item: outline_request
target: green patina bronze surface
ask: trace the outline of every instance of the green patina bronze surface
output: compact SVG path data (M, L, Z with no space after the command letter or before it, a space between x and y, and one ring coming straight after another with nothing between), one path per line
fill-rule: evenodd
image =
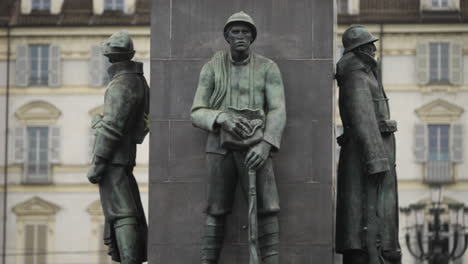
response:
M344 255L344 264L374 264L392 263L396 264L401 262L401 256L398 233L398 210L397 181L395 167L395 138L393 133L397 131L396 122L390 119L388 100L379 77L377 63L373 57L375 53L375 47L373 43L379 39L374 37L363 27L352 27L343 35L343 44L347 49L337 65L337 77L339 88L339 106L344 132L337 140L341 147L338 169L337 210L336 217L336 251Z
M114 261L126 264L138 264L147 260L147 226L137 183L132 172L135 165L136 151L136 144L141 144L147 133L147 118L149 107L149 88L143 75L143 63L131 61L134 53L133 45L129 36L124 30L113 35L103 46L103 52L109 59L112 64L108 70L111 80L105 93L103 114L92 119L96 137L94 147L93 166L88 174L90 182L98 184L105 221L104 243L109 246L109 254Z
M223 34L230 46L230 50L217 52L202 68L191 112L192 121L194 125L209 132L206 146L208 174L208 198L206 210L207 215L202 250L202 264L217 264L223 242L226 216L232 209L236 187L239 181L244 195L250 203L249 227L251 256L250 264L260 263L271 264L279 264L279 229L278 224L279 200L270 152L279 150L281 138L286 121L286 113L283 83L278 66L272 60L251 52L250 45L255 39L257 32L253 20L245 13L239 12L229 18ZM260 133L254 130L260 122L262 126ZM252 121L249 116L254 116ZM260 137L258 141L255 137Z

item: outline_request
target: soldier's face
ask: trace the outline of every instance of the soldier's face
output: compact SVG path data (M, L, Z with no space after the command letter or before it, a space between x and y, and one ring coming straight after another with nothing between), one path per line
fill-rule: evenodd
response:
M249 26L243 23L235 23L227 30L226 35L226 39L227 41L230 45L232 51L243 52L249 50L250 46L253 36L252 37L252 32Z
M377 50L375 45L373 44L375 43L370 43L363 45L359 47L359 49L360 51L365 53L374 58L375 58L376 54L376 50Z

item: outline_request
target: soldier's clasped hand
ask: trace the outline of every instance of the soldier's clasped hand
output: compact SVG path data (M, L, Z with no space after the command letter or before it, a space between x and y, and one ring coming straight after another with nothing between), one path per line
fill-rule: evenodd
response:
M221 127L223 129L236 137L240 139L244 139L248 138L251 133L252 129L251 125L247 119L243 117L226 113L221 113L216 120L216 121Z

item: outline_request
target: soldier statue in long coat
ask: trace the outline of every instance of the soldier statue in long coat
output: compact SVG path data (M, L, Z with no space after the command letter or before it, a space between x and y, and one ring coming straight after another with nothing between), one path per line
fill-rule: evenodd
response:
M88 178L91 183L98 184L105 221L104 243L109 246L109 253L113 260L125 264L140 264L147 260L147 226L137 183L132 172L135 165L136 151L136 144L141 144L148 131L146 120L149 108L149 88L143 75L143 63L130 60L134 57L133 43L127 31L120 31L112 35L102 46L102 51L112 64L108 70L111 80L105 93L103 115L98 116L93 119L93 126L96 136L94 147L93 166L88 174Z
M344 132L337 140L341 148L338 169L337 211L336 216L336 251L343 255L343 264L396 264L401 262L401 254L399 240L397 182L395 167L395 138L393 133L397 131L396 122L390 119L388 100L382 85L375 56L376 49L374 42L379 41L367 29L361 26L353 26L344 32L342 41L345 49L344 54L337 65L337 77L339 88L339 106Z
M237 183L240 182L244 195L247 195L251 169L256 171L256 177L258 209L258 247L262 264L278 264L279 260L278 254L279 232L278 222L279 200L270 151L278 151L286 119L284 90L280 72L275 62L251 51L249 46L256 38L257 32L253 19L242 11L230 17L224 27L224 36L231 49L218 52L202 68L191 112L193 124L209 132L206 146L208 174L208 198L206 210L205 234L203 238L202 264L217 264L223 242L226 216L232 209Z

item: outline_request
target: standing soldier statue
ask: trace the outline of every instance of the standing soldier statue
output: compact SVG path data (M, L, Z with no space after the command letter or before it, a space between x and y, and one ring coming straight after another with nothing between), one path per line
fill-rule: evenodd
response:
M399 240L397 182L395 167L395 139L393 133L397 131L396 121L390 120L390 112L388 104L388 99L383 88L375 56L376 49L374 42L379 41L367 29L361 26L352 26L344 32L342 41L345 49L344 54L337 65L337 77L339 88L339 107L344 130L344 134L338 137L338 142L341 147L340 158L338 168L338 177L336 231L336 251L343 255L343 264L401 264L401 254Z
M102 46L102 51L112 64L108 70L111 79L105 94L103 115L95 117L93 121L93 127L96 131L96 138L94 148L93 166L88 174L88 178L91 183L99 185L101 202L105 217L104 243L109 246L109 253L113 260L125 264L140 264L147 260L147 225L140 197L138 186L132 172L135 165L136 151L136 144L141 144L148 131L146 121L149 108L149 89L143 74L142 63L131 60L135 54L132 41L127 31L120 31L112 35Z
M256 262L266 264L279 264L278 248L279 238L278 223L279 201L270 152L279 150L281 138L286 120L284 90L280 72L277 66L272 60L251 52L250 46L257 36L257 30L252 18L243 12L239 12L230 17L224 27L224 36L231 48L227 51L217 52L210 61L205 64L201 71L191 113L192 120L194 125L209 132L206 148L208 175L208 195L205 227L202 250L202 264L217 264L224 238L226 215L231 212L237 183L239 181L244 195L249 197L249 212L258 212L258 234L256 229L257 213L249 214L249 238L251 257L251 264Z

